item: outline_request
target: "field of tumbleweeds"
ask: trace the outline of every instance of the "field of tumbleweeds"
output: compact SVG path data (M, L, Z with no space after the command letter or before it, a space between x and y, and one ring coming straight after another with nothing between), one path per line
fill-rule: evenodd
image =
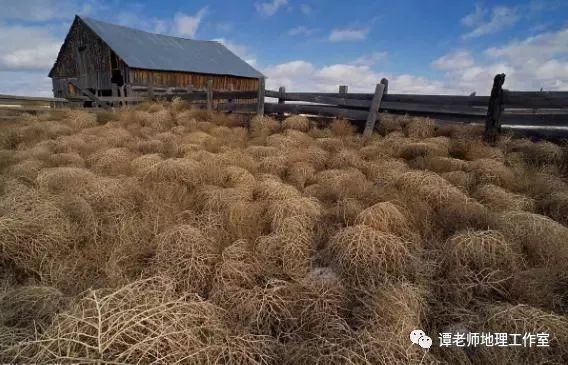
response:
M57 111L0 128L0 362L294 364L469 363L566 363L568 359L568 212L567 147L502 136L495 147L483 143L476 128L438 126L426 119L382 115L380 127L372 137L364 140L346 121L337 120L327 128L319 128L304 117L293 116L281 123L267 117L252 119L248 131L238 119L189 109L182 103L141 105L115 114L78 111ZM549 332L550 348L439 348L438 332ZM435 345L427 352L409 341L409 333L420 328L432 337Z

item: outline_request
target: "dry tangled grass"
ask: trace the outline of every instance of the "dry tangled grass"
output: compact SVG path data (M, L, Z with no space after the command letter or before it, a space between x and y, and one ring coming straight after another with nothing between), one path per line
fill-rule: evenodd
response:
M511 210L532 211L534 210L534 200L523 195L510 192L500 187L490 184L486 184L478 187L473 195L478 200L495 211L507 211Z
M387 280L392 276L403 276L412 268L412 257L408 243L395 235L379 231L365 225L357 225L344 228L329 240L328 254L331 265L346 281L359 285L368 285L374 281Z
M63 110L25 118L0 130L0 362L39 363L393 364L567 363L568 359L568 186L565 145L504 137L493 146L483 143L477 128L439 125L429 119L384 115L374 135L364 139L349 121L339 119L326 126L302 116L290 116L281 122L264 115L244 124L243 119L196 110L179 100L169 103L142 104L113 114ZM542 349L481 348L468 350L439 348L437 334L449 328L496 332L543 331L551 333L551 348ZM408 342L409 331L420 327L434 339L430 353Z

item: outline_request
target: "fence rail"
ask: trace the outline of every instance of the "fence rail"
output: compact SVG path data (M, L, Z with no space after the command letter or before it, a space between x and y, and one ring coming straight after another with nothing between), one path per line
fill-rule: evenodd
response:
M133 86L129 91L131 96L97 96L85 90L80 90L84 94L65 98L28 97L24 96L0 95L0 110L19 112L37 112L48 111L53 108L66 106L77 107L83 106L85 102L89 102L92 107L101 107L107 109L115 107L140 103L152 100L171 100L175 97L190 103L198 102L200 104L192 104L194 107L226 112L253 113L258 111L258 90L240 91L210 90L194 90L190 88L155 88L144 86ZM240 101L248 101L243 103Z
M380 120L379 112L423 116L450 122L485 123L487 139L491 140L500 132L503 125L524 129L538 127L551 129L555 135L561 134L568 137L568 92L542 92L510 91L503 88L505 74L496 75L490 96L392 94L388 92L388 80L384 79L378 84L375 93L349 93L347 86L340 86L338 93L287 92L284 86L277 91L264 89L264 82L262 78L258 90L237 91L225 90L214 90L210 80L205 89L183 88L178 87L168 88L138 85L128 85L121 89L114 87L112 91L113 96L96 96L91 91L78 88L82 95L66 98L52 98L0 95L0 110L10 110L28 112L45 111L55 107L68 106L81 106L88 102L93 106L101 107L106 109L153 100L169 100L179 98L199 108L218 111L243 113L272 114L304 114L316 116L335 117L366 121L364 134L370 134ZM278 99L277 103L265 102L265 97Z
M502 88L505 78L504 73L495 77L491 96L474 96L399 94L388 94L388 81L384 79L381 82L383 92L378 89L374 93L347 93L347 86L340 86L340 93L288 92L282 86L278 91L266 90L265 96L278 99L278 103L265 103L266 113L293 113L342 118L367 121L365 133L369 134L375 126L377 112L383 112L424 116L447 121L485 123L486 127L486 138L492 140L501 131L502 125L511 125L519 127L534 126L546 128L553 127L567 127L564 132L557 128L561 134L568 136L568 92L538 92L510 91Z
M57 98L39 97L17 96L0 94L0 111L27 112L36 112L49 110L56 107L60 107L67 104L68 101L65 99Z
M258 98L259 94L258 90L231 91L225 90L214 90L212 87L212 81L210 80L206 89L195 89L190 86L186 88L174 87L167 88L139 85L128 85L119 92L118 88L113 89L113 96L95 96L89 91L76 88L84 94L79 96L68 97L69 101L79 103L90 102L92 106L99 106L107 109L115 107L139 103L154 100L170 100L177 98L190 103L199 103L194 105L196 108L205 108L212 111L218 111L239 112L248 113L258 111L263 102L258 103ZM129 96L119 96L119 93L123 95L125 94Z

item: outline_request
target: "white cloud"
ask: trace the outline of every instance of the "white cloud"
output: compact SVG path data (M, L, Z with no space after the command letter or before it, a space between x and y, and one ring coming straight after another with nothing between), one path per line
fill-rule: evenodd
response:
M358 58L352 62L352 64L360 66L372 66L383 60L387 58L388 55L387 52L373 52L373 53L366 55L364 55Z
M41 26L23 26L19 25L9 26L0 26L0 48L2 51L0 54L0 70L24 71L33 70L48 70L53 64L55 60L63 39L52 34L52 28Z
M432 63L437 68L443 70L457 70L466 68L474 65L474 61L473 57L469 51L465 50L458 50L451 53L445 55L439 58Z
M328 65L318 68L311 63L303 60L298 60L269 67L262 71L268 76L267 85L268 89L276 89L281 86L285 86L289 90L330 92L337 91L339 85L348 84L350 92L372 92L379 81L384 77L390 79L389 90L399 93L439 93L444 94L460 93L457 89L448 88L443 82L407 74L399 75L391 75L383 73L377 73L368 66L351 64L336 64Z
M369 29L367 28L346 28L342 29L333 29L329 36L329 40L332 42L355 41L360 41L366 39Z
M300 6L300 10L304 15L308 15L312 13L313 10L310 5L306 4L301 4Z
M461 23L465 26L472 29L467 33L463 35L464 39L474 38L490 34L496 33L501 30L509 27L515 24L520 18L517 9L504 6L496 6L491 11L478 5L477 5L474 11L461 19Z
M263 70L263 73L268 77L267 82L267 88L276 89L281 86L285 86L289 90L306 90L306 83L313 73L315 69L312 63L301 60L297 60L268 67Z
M318 30L317 29L304 26L296 26L298 27L291 28L287 33L291 36L296 36L300 35L305 36L309 36L316 32Z
M481 6L482 5L477 4L475 7L475 10L464 17L461 20L462 25L469 27L474 27L482 23L484 18L487 11L486 9Z
M218 38L213 40L219 42L226 47L238 56L254 67L257 62L255 54L251 54L247 46L237 43L231 41L224 38Z
M20 72L0 71L0 90L0 94L19 95L53 97L52 86L51 78L48 78L46 72Z
M86 14L91 12L93 7L93 0L86 1L70 0L19 0L17 1L7 1L2 6L2 10L0 13L0 20L45 21L64 19L69 20L76 14Z
M539 66L535 69L535 73L539 78L547 80L556 81L563 81L557 79L563 79L564 81L568 81L568 62L564 62L554 59L547 61Z
M177 35L191 38L195 37L197 31L203 18L206 14L207 10L207 6L198 11L195 15L189 15L179 12L175 14L174 18L173 33Z
M189 38L195 37L208 11L208 7L203 7L193 15L181 12L176 12L172 18L158 18L150 16L141 15L142 10L126 10L120 11L113 15L110 21L119 24L133 28L144 30L150 32L170 35Z
M266 69L270 76L274 78L295 77L309 76L314 72L315 68L312 63L305 61L299 60L289 62L270 67Z
M263 15L268 16L272 16L276 14L280 8L285 6L288 4L288 0L272 0L272 1L261 3L255 3L255 7L257 11L258 12Z
M503 57L515 62L525 63L527 59L535 59L540 60L561 55L568 56L568 28L554 32L543 33L518 41L514 41L504 46L498 47L492 47L486 50L485 54L494 58Z
M395 93L418 93L467 95L474 91L479 95L489 95L495 74L506 73L506 88L513 90L566 90L568 86L568 27L554 32L543 33L535 36L512 42L503 46L489 48L476 57L467 49L454 50L433 61L431 65L443 72L442 76L435 79L413 74L390 74L377 72L373 68L373 63L381 60L385 56L380 52L363 56L351 62L342 64L330 64L317 67L309 62L300 60L270 67L263 71L268 77L269 88L284 86L291 90L317 91L332 92L337 90L338 85L348 84L351 92L371 92L382 77L389 79L389 90Z
M479 60L475 60L467 50L454 51L434 61L433 65L446 72L445 79L454 82L459 88L475 90L480 94L488 94L494 75L498 73L503 73L507 74L505 87L514 90L538 90L542 88L546 90L562 90L568 83L568 27L555 32L542 33L538 35L515 41L500 47L490 47L483 52Z
M11 70L28 70L45 69L51 67L55 60L58 51L60 47L59 43L56 43L48 45L42 45L32 49L29 48L16 50L11 53L0 56L0 67Z

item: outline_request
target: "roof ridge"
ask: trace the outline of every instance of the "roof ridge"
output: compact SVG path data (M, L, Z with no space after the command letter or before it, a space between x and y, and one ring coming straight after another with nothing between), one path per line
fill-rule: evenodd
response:
M153 32L148 31L128 26L120 24L113 23L106 21L93 18L92 17L76 15L79 18L84 21L86 20L100 23L104 23L105 25L109 25L124 28L133 31L145 33L165 37L174 38L191 41L198 42L210 42L221 43L214 40L204 40L191 38L187 38L179 36Z

